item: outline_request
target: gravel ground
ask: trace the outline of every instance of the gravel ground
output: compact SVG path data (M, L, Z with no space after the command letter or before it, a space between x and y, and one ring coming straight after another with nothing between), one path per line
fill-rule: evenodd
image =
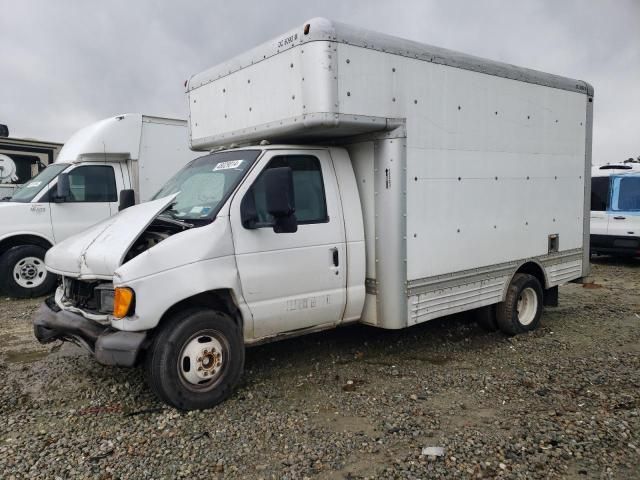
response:
M182 413L163 405L147 390L141 370L101 367L73 344L40 346L32 337L30 318L39 301L0 300L0 478L306 478L640 478L640 261L618 261L604 257L594 262L591 288L571 284L560 289L560 307L546 309L542 327L534 333L510 339L498 333L485 333L466 317L451 317L396 333L358 326L249 349L243 383L230 400L210 411ZM444 456L422 455L423 447L444 447Z

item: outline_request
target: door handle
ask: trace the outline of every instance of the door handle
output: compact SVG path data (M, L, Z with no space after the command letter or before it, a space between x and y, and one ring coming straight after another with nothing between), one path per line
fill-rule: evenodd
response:
M617 220L623 220L627 218L624 216L614 216L613 218Z
M333 267L338 267L339 265L339 253L338 248L332 248L331 250L332 252Z

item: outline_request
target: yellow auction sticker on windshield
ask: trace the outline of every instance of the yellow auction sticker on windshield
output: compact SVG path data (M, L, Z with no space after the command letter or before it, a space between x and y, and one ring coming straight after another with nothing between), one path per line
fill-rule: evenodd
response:
M244 161L245 160L235 160L233 161L227 161L218 163L214 168L213 171L225 170L230 169L234 169L240 167Z

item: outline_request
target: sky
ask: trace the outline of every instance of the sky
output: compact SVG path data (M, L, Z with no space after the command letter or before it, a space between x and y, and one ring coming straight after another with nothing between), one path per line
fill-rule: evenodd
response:
M183 83L187 78L277 36L311 18L321 16L381 32L516 65L587 81L595 87L594 114L593 163L598 164L640 156L640 0L551 0L547 1L471 0L428 1L390 0L274 0L252 1L84 0L0 0L0 122L9 126L11 136L63 142L78 129L100 119L127 112L183 118L188 114Z

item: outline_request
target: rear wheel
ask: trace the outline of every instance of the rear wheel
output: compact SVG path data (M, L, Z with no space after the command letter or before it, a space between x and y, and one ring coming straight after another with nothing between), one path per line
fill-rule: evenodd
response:
M505 300L496 306L496 318L499 329L509 335L514 335L534 330L539 326L543 308L543 293L542 288L539 282L533 275L519 273L515 274L509 286Z
M51 292L56 287L56 276L47 271L44 264L45 248L35 245L24 245L11 248L0 258L0 275L2 287L8 295L17 298L26 298L42 296Z
M167 321L157 335L146 356L146 367L149 384L154 393L165 402L181 410L192 410L209 408L228 398L241 377L245 355L243 338L241 329L227 314L212 310L191 310L174 316Z

